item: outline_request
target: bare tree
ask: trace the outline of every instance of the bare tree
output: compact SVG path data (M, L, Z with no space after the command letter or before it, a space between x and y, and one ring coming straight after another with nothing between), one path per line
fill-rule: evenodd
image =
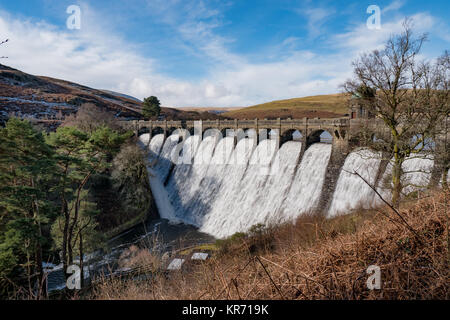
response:
M85 103L81 105L76 114L67 116L64 121L63 126L73 126L78 128L86 132L91 133L97 129L102 126L106 126L114 130L120 131L121 128L116 119L113 113L103 110L94 104L90 103Z
M427 37L426 33L415 38L411 27L412 21L405 18L402 34L391 36L382 51L375 50L368 54L361 55L352 65L354 69L354 78L346 82L343 87L346 92L353 94L360 106L366 109L375 119L362 124L359 137L367 145L374 150L382 153L391 161L392 167L391 177L392 191L392 204L397 208L404 186L402 182L403 170L402 165L407 158L414 156L420 156L435 149L435 138L440 134L449 112L449 98L448 83L449 79L448 58L447 52L434 63L418 61L417 57Z

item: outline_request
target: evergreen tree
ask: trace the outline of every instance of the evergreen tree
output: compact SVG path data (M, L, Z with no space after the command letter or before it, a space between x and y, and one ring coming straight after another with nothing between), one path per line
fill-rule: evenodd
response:
M154 116L159 116L161 111L160 104L160 102L157 97L153 96L144 99L142 110L143 116L148 119Z
M50 202L47 195L51 175L54 170L53 152L45 142L43 135L35 130L29 122L11 118L7 123L5 128L0 129L0 282L3 289L2 295L10 293L12 284L21 287L25 281L28 286L28 297L35 297L40 298L45 295L44 275L42 265L42 248L45 243L45 239L42 234L42 226L51 222L53 218ZM37 290L32 290L37 283Z
M57 186L60 202L60 208L62 223L60 232L62 233L61 248L64 270L73 263L73 257L77 238L83 238L83 230L88 230L88 226L81 227L82 214L81 205L83 200L85 200L85 191L88 190L88 183L93 175L104 170L109 167L111 159L119 150L122 143L130 137L130 133L121 134L105 126L101 126L90 134L85 133L73 127L59 127L56 132L52 133L48 136L48 143L55 148L58 168L59 182ZM81 241L80 263L82 266L83 261L82 239ZM95 223L94 218L90 222Z

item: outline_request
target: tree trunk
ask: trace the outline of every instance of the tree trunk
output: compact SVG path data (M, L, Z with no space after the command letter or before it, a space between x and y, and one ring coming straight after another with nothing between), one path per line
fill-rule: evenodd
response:
M66 273L69 264L68 262L67 249L68 229L69 231L70 216L68 210L68 206L66 201L63 195L63 201L62 199L63 204L63 208L64 222L63 236L62 245L62 259L64 274L66 278L68 277Z
M82 232L80 232L79 237L79 246L80 264L80 285L82 289L84 285L84 278L83 261L84 263L83 256L83 247L82 236Z
M39 300L46 297L46 281L42 266L42 249L41 245L38 240L36 245L35 252L35 260L37 279L37 299Z
M442 186L444 190L448 189L448 182L447 180L449 169L446 165L446 167L444 167L442 175Z
M399 206L402 188L401 178L402 176L402 161L396 153L394 157L394 162L392 172L392 181L393 185L392 194L392 205L396 208L400 207Z

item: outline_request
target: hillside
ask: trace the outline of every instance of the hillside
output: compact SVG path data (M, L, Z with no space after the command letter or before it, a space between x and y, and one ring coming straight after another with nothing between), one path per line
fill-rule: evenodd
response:
M141 110L141 103L138 99L122 94L105 90L99 90L67 81L48 77L31 75L0 64L0 124L8 119L11 114L24 118L32 118L50 122L55 122L77 112L78 108L84 103L92 103L104 110L113 112L117 118L132 120L133 119L142 119ZM176 109L162 107L161 115L168 120L191 119L214 119L219 116L204 112L184 111Z
M302 118L304 117L313 118L317 117L322 118L326 118L341 117L348 113L348 104L347 97L343 94L332 94L328 95L322 95L274 101L227 112L223 114L223 116L240 119L258 119L295 118Z
M201 299L262 300L280 299L287 300L336 299L340 300L383 299L403 300L408 299L448 299L450 294L448 259L449 252L448 237L448 191L438 191L423 198L403 203L399 213L403 221L387 207L376 210L357 210L348 214L329 219L319 216L302 216L293 224L272 227L267 229L255 227L249 234L237 234L225 240L218 241L215 246L206 249L214 252L212 258L198 265L189 264L180 272L156 273L154 280L124 281L118 278L107 280L94 288L91 298L100 299L178 299L197 300ZM366 283L369 276L366 271L370 265L377 265L381 271L380 289L369 290ZM151 255L147 249L142 249L141 256L147 256L146 261L151 261L153 266L160 264L157 257ZM188 251L178 253L177 257L189 260ZM195 250L206 250L202 247Z

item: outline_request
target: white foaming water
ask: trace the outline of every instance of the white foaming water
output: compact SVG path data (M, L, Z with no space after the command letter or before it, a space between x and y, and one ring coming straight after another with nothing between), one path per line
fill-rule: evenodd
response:
M164 183L169 173L171 168L174 164L173 161L172 152L177 145L179 141L180 135L170 135L166 140L155 165L154 166L154 170L162 182Z
M149 145L150 139L150 134L146 133L147 134L142 134L142 135L138 137L138 146L142 148L142 149L146 149Z
M271 168L269 176L262 191L264 197L254 203L253 210L254 214L257 215L257 220L261 223L269 224L282 222L283 217L279 212L288 193L295 174L295 170L298 165L302 146L301 142L288 141L279 149Z
M433 157L429 156L421 155L416 156L418 157L411 157L403 162L404 179L403 177L402 184L405 186L403 192L406 194L418 190L424 190L429 184L434 163Z
M164 143L164 135L162 134L158 134L153 137L148 147L148 158L150 162L150 166L151 164L152 166L158 157L161 151L161 149ZM148 143L148 137L146 140L147 140ZM145 137L144 140L145 142Z
M209 136L202 141L194 157L193 164L191 165L185 165L183 172L179 172L177 175L173 175L174 179L168 183L167 187L171 194L177 192L176 196L172 195L171 198L173 204L178 218L188 223L198 226L201 221L200 217L187 210L193 207L197 193L202 191L199 189L201 181L205 176L212 158L213 152L217 142L217 137L213 136Z
M319 202L322 188L325 177L327 167L331 154L331 144L315 143L306 150L301 160L300 166L297 170L293 183L280 212L280 220L287 221L291 221L300 215L315 210Z
M164 141L164 134L158 134L150 142L148 153L148 157L150 165L147 169L149 177L149 182L156 205L159 213L162 218L167 219L174 223L182 222L176 218L175 211L170 202L167 191L164 187L162 177L164 177L164 171L168 171L166 162L163 166L158 162L165 161L165 156L169 150L161 153L162 158L158 158L162 146ZM140 138L146 135L142 135L139 139L142 147L148 145L148 137ZM171 144L172 139L167 139L167 145ZM178 136L176 136L177 142L178 140ZM174 136L173 140L175 140Z
M175 147L178 142L178 135L169 137L163 145L163 135L155 136L148 145L148 136L140 136L139 144L144 147L148 146L150 159L157 157L158 161L153 161L153 168L149 167L150 183L157 206L161 216L174 222L184 222L197 226L202 231L219 238L227 237L237 232L244 232L256 224L271 224L295 220L299 215L316 211L319 202L332 147L331 144L315 143L308 148L300 160L302 142L292 141L287 142L277 151L277 141L268 139L262 141L256 146L254 138L241 138L234 147L234 137L227 137L218 141L216 135L205 137L202 142L199 136L188 137L183 146L182 152L176 165L171 162L176 159L180 149ZM329 217L351 210L361 205L366 208L376 206L379 201L373 191L357 176L348 172L356 171L371 183L374 184L381 159L366 148L349 154L340 173L328 214ZM412 158L405 161L403 168L405 172L404 184L409 184L404 190L414 190L420 186L426 186L430 180L433 159ZM388 166L385 176L391 172ZM172 165L176 166L170 171Z
M241 178L237 188L233 189L235 193L231 199L226 199L229 201L227 206L220 208L215 202L213 205L213 216L208 217L207 221L212 223L215 219L220 225L211 226L203 224L201 230L206 231L217 237L225 237L233 234L237 232L247 231L252 226L256 224L263 223L260 218L253 210L253 203L260 201L265 197L264 190L264 185L268 177L268 170L277 150L277 142L274 140L267 139L260 142L253 153L243 179ZM216 208L220 210L215 211Z
M228 164L224 172L224 179L218 190L214 201L210 205L210 210L204 215L202 224L200 230L218 237L218 231L224 229L228 221L227 214L232 211L241 191L239 186L247 168L251 156L255 148L255 139L243 138L237 144L229 160ZM227 234L226 230L223 231Z
M412 192L426 189L430 181L434 162L432 155L417 154L408 158L403 163L402 168L404 173L401 180L403 187L402 193L406 195ZM388 188L380 182L378 189L380 193L386 200L390 200L391 195L389 188ZM392 167L392 159L387 167L383 176L383 181L391 181Z
M329 218L342 213L346 213L350 210L361 207L366 208L372 208L378 205L381 201L371 187L366 184L360 177L352 173L356 171L360 175L374 187L377 174L381 161L381 156L367 149L363 149L350 153L347 157L338 179L332 202L328 214Z
M186 139L183 145L181 158L179 156L179 163L175 167L170 178L166 187L167 190L169 190L169 200L173 205L176 211L179 211L179 208L182 207L182 203L180 201L180 196L183 192L182 189L188 187L188 178L192 166L192 162L195 155L200 144L200 136L191 136Z
M218 193L218 189L219 189L225 176L225 172L227 168L230 157L234 149L234 143L235 139L232 137L227 137L220 140L215 149L214 154L208 167L207 171L200 184L199 189L202 192L197 192L186 210L195 217L200 225L206 212L211 210L210 205L214 200Z

